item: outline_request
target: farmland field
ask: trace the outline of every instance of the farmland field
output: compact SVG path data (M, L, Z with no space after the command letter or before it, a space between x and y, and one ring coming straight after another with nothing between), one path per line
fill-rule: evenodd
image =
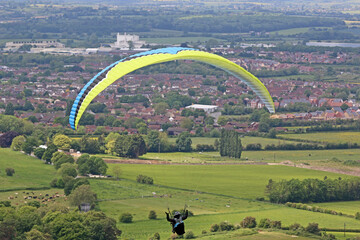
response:
M297 134L281 134L278 136L296 140L308 140L321 142L328 143L355 143L360 144L360 132L348 132L342 131L344 132L319 132L315 133Z
M251 161L252 162L264 162L277 163L285 161L291 161L296 163L301 162L306 162L310 164L317 163L322 163L327 164L335 158L339 159L340 161L353 160L359 160L358 156L360 155L360 149L335 149L333 150L307 150L285 151L286 150L278 151L243 151L240 159L229 158L220 156L219 152L185 152L163 153L148 153L139 157L142 160L154 160L167 161L173 163L196 163L200 164L207 163L243 163ZM106 154L98 154L101 158L112 160L124 160L124 158L119 157Z
M299 142L288 140L276 139L268 138L256 137L246 136L240 139L243 146L245 146L249 144L260 143L264 149L264 146L272 144L278 145L279 144L290 143L294 143L295 144ZM204 137L193 137L192 139L191 137L192 143L192 147L195 149L197 144L204 144L213 145L216 138ZM168 138L169 142L175 144L176 142L176 138Z

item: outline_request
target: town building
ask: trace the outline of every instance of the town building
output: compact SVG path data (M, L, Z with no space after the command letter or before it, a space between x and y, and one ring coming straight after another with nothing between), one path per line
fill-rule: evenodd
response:
M139 40L139 36L135 35L129 35L125 33L123 35L119 33L117 33L117 41L112 44L110 44L111 48L113 48L123 50L137 50L141 48L142 46L146 44L146 42L145 41L141 41Z
M50 47L57 48L64 48L65 46L64 44L54 40L40 40L36 41L18 41L6 42L4 51L16 51L21 47L25 45L30 45L34 48L52 48Z
M209 113L215 112L218 108L218 106L212 105L206 105L198 104L194 104L189 106L188 106L185 108L196 110L196 109L200 110L204 110L204 112Z

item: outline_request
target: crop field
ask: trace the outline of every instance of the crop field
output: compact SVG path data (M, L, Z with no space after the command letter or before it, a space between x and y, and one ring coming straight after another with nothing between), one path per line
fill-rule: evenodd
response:
M44 162L36 158L25 155L19 152L15 152L6 147L6 149L0 148L0 191L15 189L36 188L40 188L49 187L49 184L53 177L56 172L53 166L44 164ZM12 176L6 176L5 168L12 168L15 170L15 174Z
M330 143L355 143L360 144L360 132L348 132L342 131L344 132L319 132L315 133L297 134L281 134L278 136L297 140L308 140L321 142Z

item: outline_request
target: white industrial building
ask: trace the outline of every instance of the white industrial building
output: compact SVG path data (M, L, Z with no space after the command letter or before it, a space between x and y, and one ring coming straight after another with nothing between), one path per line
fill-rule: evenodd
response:
M129 35L125 33L122 35L119 33L117 33L117 41L112 44L110 44L111 48L113 48L123 50L137 50L141 48L146 43L145 41L141 41L139 40L139 36L135 35Z
M34 48L64 48L65 46L64 44L54 40L40 40L36 41L18 41L6 42L4 51L17 51L21 46L26 45L31 45L33 49Z
M218 106L214 105L206 105L198 104L195 104L188 106L185 108L196 110L196 109L203 110L205 111L203 112L210 113L214 112L218 110Z

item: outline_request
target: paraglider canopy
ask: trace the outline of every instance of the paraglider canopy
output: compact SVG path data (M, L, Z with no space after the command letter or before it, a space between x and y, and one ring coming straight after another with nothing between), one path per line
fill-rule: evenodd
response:
M220 68L236 77L248 85L253 90L266 106L270 113L274 113L275 111L273 100L265 86L253 75L238 65L220 56L190 48L176 47L170 47L138 53L122 59L110 65L101 71L96 75L85 85L76 98L72 107L69 119L69 123L73 129L76 129L81 117L92 100L105 89L114 82L123 76L136 70L150 65L177 60L193 60L203 62L214 66Z

